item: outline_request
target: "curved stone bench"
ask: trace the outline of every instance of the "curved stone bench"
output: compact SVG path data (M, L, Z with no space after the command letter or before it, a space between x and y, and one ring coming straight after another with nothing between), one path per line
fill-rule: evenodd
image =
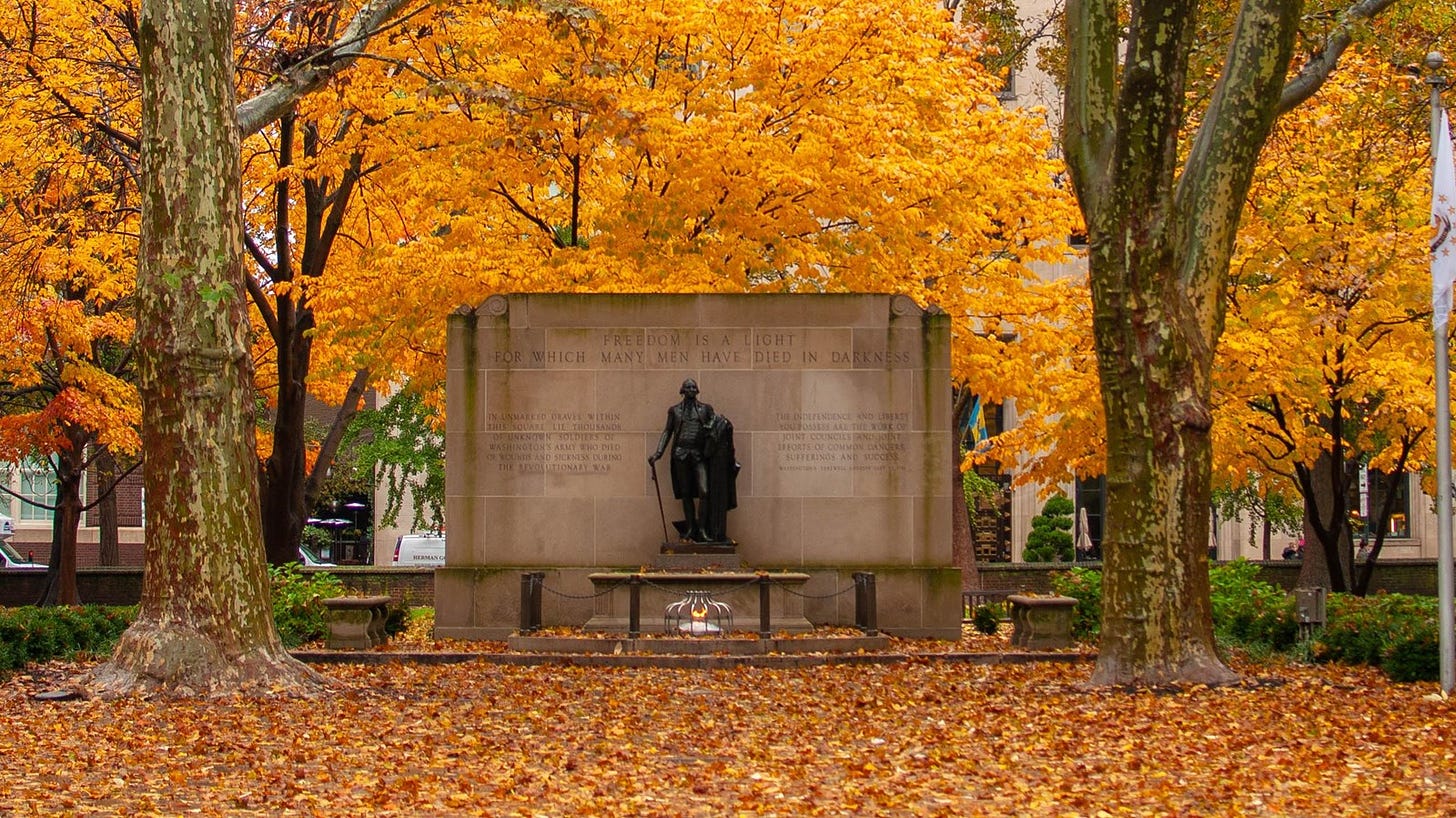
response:
M328 649L365 650L387 643L385 623L391 596L342 596L322 600L328 614L329 630L327 645Z

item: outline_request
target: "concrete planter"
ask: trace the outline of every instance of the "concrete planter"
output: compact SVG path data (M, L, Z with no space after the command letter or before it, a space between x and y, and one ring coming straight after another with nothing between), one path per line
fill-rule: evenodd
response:
M1012 595L1006 598L1010 605L1013 628L1011 639L1013 645L1030 650L1050 650L1072 647L1071 629L1072 617L1077 600L1071 597L1059 596L1034 596Z

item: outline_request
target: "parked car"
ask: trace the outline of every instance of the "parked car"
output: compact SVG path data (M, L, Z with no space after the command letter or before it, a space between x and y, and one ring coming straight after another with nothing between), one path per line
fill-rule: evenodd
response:
M400 536L397 540L392 562L394 566L412 567L444 565L445 560L445 538L443 534L421 533L413 533Z
M300 546L299 550L300 556L300 560L305 567L337 567L336 563L325 561L315 553L305 546Z
M0 569L46 570L47 564L35 562L32 555L22 555L6 540L0 540Z
M6 515L0 514L0 540L8 540L14 536L14 526L13 519Z

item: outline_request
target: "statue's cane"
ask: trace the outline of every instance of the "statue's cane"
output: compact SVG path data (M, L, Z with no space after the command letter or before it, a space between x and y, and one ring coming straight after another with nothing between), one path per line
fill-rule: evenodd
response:
M656 491L664 536L664 546L673 541L669 538L660 486L655 467L656 459L649 460L652 478Z

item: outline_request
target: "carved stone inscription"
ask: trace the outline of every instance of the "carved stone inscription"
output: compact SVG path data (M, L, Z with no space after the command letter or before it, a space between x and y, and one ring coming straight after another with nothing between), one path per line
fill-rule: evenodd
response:
M711 329L664 328L572 328L546 331L543 347L527 349L494 349L485 360L491 368L652 369L819 369L898 368L914 366L914 357L909 351L886 348L881 335L878 344L862 339L857 343L850 328L733 328Z
M595 475L607 474L623 460L624 446L616 433L621 429L620 413L612 412L594 413L571 411L546 412L490 412L487 419L487 435L484 442L484 457L487 470L498 472Z
M901 412L780 412L774 416L783 434L777 444L777 463L783 471L878 471L899 467L906 456L906 441L901 433L909 429L909 414Z

